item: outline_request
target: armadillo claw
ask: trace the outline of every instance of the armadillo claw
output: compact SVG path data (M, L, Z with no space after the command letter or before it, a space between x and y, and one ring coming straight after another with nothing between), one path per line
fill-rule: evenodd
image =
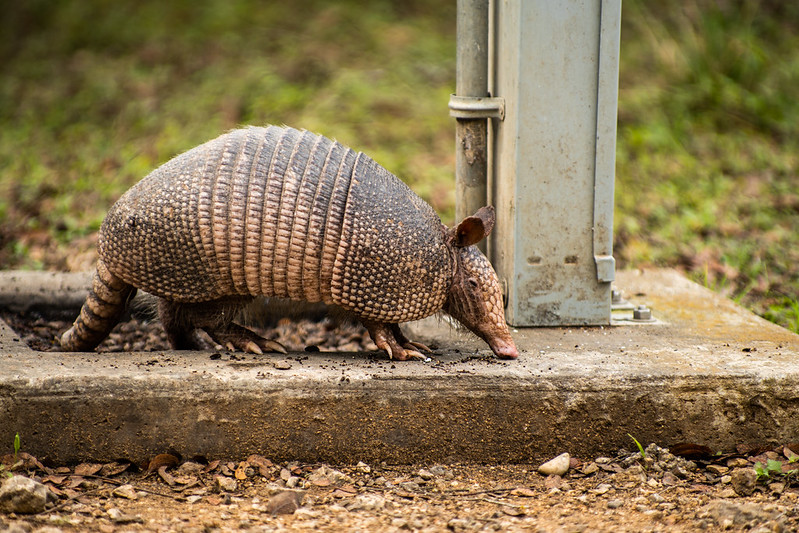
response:
M390 360L394 359L393 351L390 345L386 343L376 343L379 349L381 349L385 351L388 355Z
M263 355L263 351L255 342L251 341L247 341L244 347L244 351L250 353L254 353L258 355Z
M414 350L406 350L398 341L395 335L399 330L396 324L377 323L364 321L364 324L377 347L387 353L390 359L400 361L408 360L410 358L424 358L420 353ZM406 343L407 339L402 338Z
M390 359L395 359L395 351L398 360L403 360L398 352L403 351L401 347L397 345L395 340L387 335L382 330L373 335L373 339L377 347L387 353Z
M434 351L424 344L414 341L408 341L403 344L404 348L411 350L417 349L423 352L430 353Z
M287 349L280 343L276 341L270 340L264 340L264 349L267 349L268 351L280 353L285 354L287 353Z
M224 346L231 351L240 351L262 355L266 351L270 352L287 353L286 349L280 342L265 339L254 332L236 324L232 323L223 328L213 331L206 331L209 335L216 343Z
M407 349L407 345L405 351L405 359L413 359L427 362L431 359L418 351L413 349Z
M390 327L392 333L398 344L407 349L414 351L418 350L429 353L432 353L432 349L422 343L411 341L405 336L398 324L391 324Z
M431 359L414 349L408 343L404 346L400 346L398 342L392 336L379 333L373 339L378 348L386 352L391 360L404 361L411 359L427 362Z

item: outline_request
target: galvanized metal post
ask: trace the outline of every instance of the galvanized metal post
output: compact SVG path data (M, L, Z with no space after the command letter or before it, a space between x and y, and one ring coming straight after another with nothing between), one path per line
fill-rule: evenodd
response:
M456 93L450 100L451 115L457 119L456 132L456 222L472 214L487 203L487 117L500 115L499 106L495 99L488 98L488 4L488 0L457 0L457 58Z
M505 0L495 3L493 91L504 99L505 119L495 124L493 149L493 202L497 209L497 223L493 232L492 263L507 287L506 318L515 326L595 324L610 324L610 283L613 279L615 265L612 254L613 195L621 0L564 0L557 2Z

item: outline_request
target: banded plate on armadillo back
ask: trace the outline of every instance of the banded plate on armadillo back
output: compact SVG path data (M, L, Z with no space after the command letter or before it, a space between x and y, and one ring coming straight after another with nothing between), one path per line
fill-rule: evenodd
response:
M279 350L283 348L232 322L238 310L258 295L337 305L363 321L378 346L397 359L416 357L424 346L406 339L397 324L428 316L444 308L487 341L500 357L515 357L517 353L505 324L497 279L482 253L474 264L474 243L489 232L493 223L493 210L485 208L452 231L442 224L433 209L397 178L368 157L323 136L290 128L273 127L236 129L168 161L130 189L111 208L102 225L98 245L99 259L92 289L73 327L61 337L64 350L92 350L111 330L137 288L160 297L159 314L173 348L202 348L196 329L203 329L215 342L247 351ZM483 270L479 291L470 297L485 308L483 318L476 316L475 303L464 299L455 285L469 268Z

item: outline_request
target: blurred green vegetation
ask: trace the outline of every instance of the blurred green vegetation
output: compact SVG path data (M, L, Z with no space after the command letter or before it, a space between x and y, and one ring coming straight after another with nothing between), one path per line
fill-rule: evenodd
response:
M236 0L112 2L108 0L0 0L0 253L0 268L72 268L71 258L90 246L107 208L124 190L171 157L240 124L289 124L325 134L369 154L412 185L449 223L453 214L453 121L447 115L447 100L454 87L455 2L371 0L267 2ZM799 181L797 177L799 105L799 7L787 2L685 0L661 2L625 0L623 7L617 170L616 252L621 267L678 266L696 280L739 301L764 316L799 332Z
M765 317L799 332L799 166L799 5L793 3L741 1L694 1L674 2L624 1L619 104L615 252L622 265L637 266L649 264L682 267L693 279L736 300Z

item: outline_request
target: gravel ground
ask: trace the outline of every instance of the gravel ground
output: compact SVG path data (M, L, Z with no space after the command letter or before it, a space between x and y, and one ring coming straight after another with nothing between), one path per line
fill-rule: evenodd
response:
M431 465L399 466L358 464L349 466L274 464L264 457L252 456L242 461L183 461L166 454L157 456L137 473L134 465L115 463L104 465L82 464L71 468L46 467L22 453L15 469L47 486L55 495L38 514L0 513L0 530L53 532L62 531L176 531L183 532L311 530L322 531L525 531L560 532L603 531L739 531L778 532L799 530L799 493L794 476L772 476L772 482L757 481L752 459L737 455L722 461L688 461L652 444L642 453L621 450L616 456L582 460L571 457L565 474L539 474L537 465ZM0 510L6 503L0 488ZM6 457L7 470L14 458Z
M644 450L621 450L612 457L581 458L578 450L570 450L575 457L557 457L540 472L541 465L369 465L275 464L261 456L225 461L189 460L163 454L140 466L123 463L69 466L45 465L24 453L0 458L0 480L14 473L33 479L47 487L32 490L51 497L42 499L34 515L13 507L25 497L11 497L0 487L0 531L55 533L59 531L173 531L184 532L309 530L322 531L505 531L576 532L589 531L741 531L768 532L799 531L799 458L794 453L799 443L769 449L746 445L724 456L697 445L685 445L670 451L651 444ZM294 322L283 320L259 332L295 350L375 350L366 332L359 326L327 320ZM160 324L134 317L118 326L100 350L161 350L167 348ZM52 350L59 335L71 321L3 314L3 318L35 349Z
M377 349L363 326L349 321L326 318L317 321L309 319L293 320L283 318L266 327L253 327L251 328L265 338L278 341L291 351L373 351ZM117 325L105 341L96 350L100 352L141 351L159 351L169 349L165 333L159 322L138 316L133 316ZM28 314L0 313L3 319L21 336L22 340L32 348L41 351L52 351L58 348L58 339L63 332L71 326L73 316L64 319L47 317L34 313Z

